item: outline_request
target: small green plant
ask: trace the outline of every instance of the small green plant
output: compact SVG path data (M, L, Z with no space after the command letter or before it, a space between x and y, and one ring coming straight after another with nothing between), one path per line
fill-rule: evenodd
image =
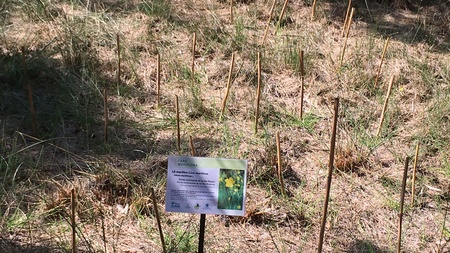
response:
M168 252L179 253L184 253L193 252L196 248L195 242L196 234L193 232L187 229L185 230L181 228L177 227L176 227L174 231L174 236L166 235L165 238L167 238L167 246Z
M172 12L171 9L171 0L154 0L150 1L146 0L141 3L138 6L139 11L147 15L148 16L154 16L159 18L163 18L167 19L170 18Z

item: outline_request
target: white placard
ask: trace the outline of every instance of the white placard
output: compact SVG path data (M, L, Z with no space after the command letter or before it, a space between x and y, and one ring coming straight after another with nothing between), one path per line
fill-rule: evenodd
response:
M168 169L166 193L166 212L180 212L206 214L214 214L243 216L245 213L245 200L247 169L247 161L235 159L210 158L179 156L168 156Z

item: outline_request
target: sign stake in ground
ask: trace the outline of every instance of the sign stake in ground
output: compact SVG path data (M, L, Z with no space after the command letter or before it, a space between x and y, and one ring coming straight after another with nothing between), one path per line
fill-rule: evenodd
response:
M222 103L222 107L220 116L220 120L222 120L226 105L228 96L229 96L229 93L232 81L232 74L234 66L235 58L235 53L232 53L231 63L230 66L228 80L227 84L226 93Z
M108 100L107 93L107 89L106 86L103 90L103 96L104 114L104 142L107 143L108 141L108 123L109 119L108 112Z
M230 0L230 22L232 25L233 21L233 0Z
M156 78L157 82L157 105L159 108L160 104L160 74L161 70L160 59L160 55L158 52L157 57L157 74Z
M264 34L263 39L261 44L264 45L265 43L265 42L267 35L270 24L270 22L272 18L273 11L277 0L274 0L270 10L269 13L269 15L267 23Z
M319 235L318 252L320 253L323 251L322 250L326 220L330 193L332 177L332 175L334 164L334 159L335 147L337 127L338 116L339 102L339 98L335 98L334 101L334 116L332 130L329 161L328 168L328 175L326 189L326 193L321 224L320 237Z
M388 90L385 100L381 115L378 129L376 135L376 136L380 136L379 135L381 131L384 120L384 118L387 107L391 92L394 79L394 77L393 75L390 79L389 83Z
M378 68L377 73L375 79L374 87L376 88L378 83L379 78L381 71L383 63L383 59L384 60L387 49L390 39L390 37L389 36L386 40L383 50L379 67Z
M119 88L121 84L121 63L120 46L120 37L118 33L116 37L117 41L117 55L118 59L117 78L117 91L119 95Z
M304 118L303 117L303 112L304 88L304 52L302 49L300 52L300 71L301 79L300 96L300 119Z
M351 26L352 20L354 13L354 8L352 8L351 11L350 16L348 22L348 28L347 26L345 37L344 44L342 52L340 59L339 69L341 69L342 66L345 53L348 40L348 38Z
M22 46L22 62L24 81L25 85L27 89L29 103L31 116L32 116L32 132L35 137L37 134L37 126L36 113L34 105L32 87L28 79L26 59L26 51L24 46Z
M398 236L397 253L401 253L401 244L402 224L403 216L404 198L406 185L407 177L408 165L409 161L409 157L406 157L405 162L405 166L403 176L400 201L399 220L398 232Z
M277 132L276 135L277 154L278 172L278 178L280 183L281 191L283 196L286 196L284 184L282 173L282 163L281 156L280 139L279 132Z
M155 193L153 187L151 187L152 198L154 210L155 211L155 215L157 222L160 238L163 250L163 253L167 253L166 248L164 240L164 237L160 220L159 212L157 206L156 198Z
M192 55L191 70L192 80L195 80L195 60L196 44L196 33L193 34L192 45Z
M344 24L343 23L342 37L344 37L347 29L348 21L349 14L351 9L352 1L353 0L349 0L348 5L348 6L345 17Z
M314 20L315 16L316 4L316 0L314 0L312 5L311 20Z
M75 219L76 209L76 201L75 190L76 189L72 188L71 193L71 218L72 236L72 253L75 253L76 251L76 223Z
M419 150L419 143L417 143L415 153L413 169L412 182L411 199L411 206L414 206L415 187L415 183L416 175L417 166Z
M179 96L175 95L175 102L176 114L177 130L177 147L179 151L181 148L180 132L180 128L179 111L179 104L178 97Z
M285 0L283 7L278 20L275 31L274 30L274 35L276 35L281 24L281 21L285 12L287 5L289 0Z
M190 145L191 149L191 154L192 156L196 156L196 152L195 147L194 145L192 136L189 136Z
M261 55L259 51L257 54L257 80L258 78L257 91L256 107L255 116L255 127L254 131L256 135L258 128L259 108L260 102L261 84Z

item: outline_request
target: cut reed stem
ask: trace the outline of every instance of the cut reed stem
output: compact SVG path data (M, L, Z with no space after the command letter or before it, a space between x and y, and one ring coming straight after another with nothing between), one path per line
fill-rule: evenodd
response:
M256 104L255 117L254 130L255 134L257 134L258 128L259 108L260 104L261 82L261 55L259 51L257 54L257 77L258 81L257 88L257 95Z
M161 224L159 213L157 205L155 193L153 187L151 187L152 198L155 215L157 222L160 238L163 250L163 253L167 253L164 239L164 236Z
M157 87L157 105L159 108L160 104L160 84L161 70L160 59L160 55L158 52L157 57L157 71L156 75Z
M181 150L181 146L180 133L180 127L179 110L179 102L178 97L179 96L175 95L175 99L176 115L177 132L177 146L178 150Z
M269 12L269 16L266 26L265 31L261 45L264 45L265 43L268 31L272 17L274 8L277 0L274 0L270 10Z
M286 196L284 184L282 173L282 163L281 156L280 139L279 132L277 132L276 135L277 154L278 174L278 178L280 183L281 191L283 196Z
M352 20L354 13L355 8L353 8L352 7L350 16L349 18L348 25L345 36L344 44L342 52L340 59L339 70L340 70L342 66L345 53L348 40L348 38L351 26Z
M235 53L232 54L231 62L229 70L228 80L227 84L226 93L222 103L222 107L220 116L220 120L222 120L225 111L227 100L227 99L229 95L230 90L232 81L232 74L234 66L235 58Z
M301 78L300 93L300 119L304 118L303 117L303 113L304 87L304 52L302 49L300 52L300 74Z
M385 114L387 107L391 92L394 79L394 76L391 76L389 83L388 91L386 96L384 104L381 115L378 129L376 135L376 136L380 136L379 135L381 131L384 120Z
M108 126L109 122L108 107L108 101L107 90L106 86L103 90L103 96L104 114L104 142L107 143L108 143Z
M33 99L33 92L31 84L29 81L28 76L28 67L26 61L26 51L24 46L22 46L22 63L23 71L24 81L27 91L28 98L32 120L32 134L37 137L37 119L36 112Z
M417 166L419 150L419 143L417 143L416 146L414 161L413 170L412 181L411 198L411 206L414 206L415 190L415 184L416 176Z
M347 29L349 13L350 13L352 2L352 0L349 0L348 5L348 6L345 17L344 24L343 23L342 37L344 37Z
M76 251L76 221L75 217L76 211L76 199L75 190L76 189L72 188L71 193L71 216L72 240L72 253L75 253Z
M191 75L193 81L195 78L195 61L196 45L196 33L193 34L192 45L192 54L191 71Z
M407 177L408 165L409 161L409 157L406 157L402 183L401 190L400 204L399 217L398 232L398 236L397 253L401 253L401 242L402 226L403 214L404 200L405 192Z
M381 71L383 63L387 49L390 39L390 37L389 36L386 40L383 50L379 67L378 68L377 73L375 79L374 87L376 88L378 83L379 78Z
M285 12L287 5L289 0L285 0L283 7L278 20L275 31L274 30L274 35L276 35L281 24L281 21Z

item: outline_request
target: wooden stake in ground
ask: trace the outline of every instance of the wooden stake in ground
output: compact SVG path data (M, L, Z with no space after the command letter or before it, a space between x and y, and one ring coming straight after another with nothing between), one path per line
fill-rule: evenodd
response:
M277 154L278 174L278 178L280 183L281 191L283 196L286 196L284 184L282 173L282 165L281 156L280 139L279 132L277 132L276 135Z
M332 130L329 161L328 168L328 175L326 189L326 193L321 224L320 237L319 235L318 252L321 253L322 251L323 243L326 221L328 206L329 199L331 186L333 167L334 167L334 159L335 147L337 127L338 116L339 102L339 98L335 98L334 103L334 116Z
M196 44L196 33L193 34L192 47L192 57L191 70L192 80L195 80L195 60Z
M378 129L376 135L376 136L380 136L379 135L381 131L384 120L384 118L387 107L391 92L394 79L394 76L392 76L389 82L388 92L387 93L384 104L382 111L380 120Z
M230 0L230 22L232 25L233 21L233 0Z
M157 105L159 108L160 104L160 74L161 70L160 61L160 55L158 52L157 57L157 72L156 76L157 86Z
M196 156L195 146L194 145L193 141L192 136L189 136L190 145L191 149L191 154L192 156Z
M75 253L76 251L76 223L75 219L76 209L76 201L75 190L76 189L72 188L71 193L71 218L72 236L72 253Z
M304 52L302 49L300 52L300 71L301 79L300 96L300 119L304 118L303 117L303 112L304 88Z
M352 2L352 0L349 0L348 5L348 6L345 17L344 24L343 23L342 37L344 37L347 29L349 13L350 13Z
M120 37L118 33L117 35L117 53L118 61L117 78L117 84L118 90L116 91L119 91L119 88L121 84L121 63L120 46Z
M261 56L259 51L257 54L257 74L258 78L257 93L256 105L255 118L255 127L254 131L256 135L258 128L259 108L260 102L261 84Z
M352 8L351 11L350 17L348 23L348 27L347 27L345 39L343 48L340 60L339 69L340 70L342 66L345 53L348 39L349 34L351 26L352 20L354 13L354 8Z
M225 110L227 99L228 98L231 85L232 79L232 74L234 66L235 58L235 53L232 54L231 62L230 66L228 79L226 93L222 103L222 107L220 117L220 119L221 121Z
M316 0L314 0L312 5L311 20L314 20L315 16L316 4Z
M107 92L107 88L105 87L103 91L103 96L104 114L104 142L107 143L108 143L108 124L109 120L108 109L108 101Z
M384 58L385 58L385 54L387 50L388 45L390 40L390 38L389 36L386 40L383 50L379 67L378 68L377 73L375 79L374 87L376 88L378 83L378 82L382 67Z
M281 23L282 18L284 14L289 0L285 0L283 7L278 20L275 31L274 30L274 35L276 35L276 33L277 33Z
M159 213L157 206L156 198L155 193L153 187L151 189L153 205L156 219L157 221L158 228L161 242L163 249L163 253L167 253L166 248L164 240L164 237L160 220Z
M179 96L175 95L175 100L176 114L177 130L177 147L179 151L181 148L180 132L180 128L179 111L179 104L178 97Z
M267 35L270 24L270 23L272 16L275 5L277 0L274 0L270 10L269 12L269 16L266 27L265 31L261 45L264 45L265 43L265 42Z
M419 150L419 143L417 143L415 153L413 169L412 182L411 199L411 206L414 206L415 188L415 183L416 175L417 165Z
M410 158L406 157L405 162L405 166L404 170L403 177L401 192L400 202L399 219L398 236L397 253L401 253L401 243L402 225L403 215L404 199L406 184L407 179L407 175L409 159Z
M23 71L24 81L27 91L30 109L30 111L32 119L32 132L34 136L37 136L37 124L35 106L34 108L33 94L32 87L28 79L28 73L26 61L26 52L25 47L22 47L22 63Z

